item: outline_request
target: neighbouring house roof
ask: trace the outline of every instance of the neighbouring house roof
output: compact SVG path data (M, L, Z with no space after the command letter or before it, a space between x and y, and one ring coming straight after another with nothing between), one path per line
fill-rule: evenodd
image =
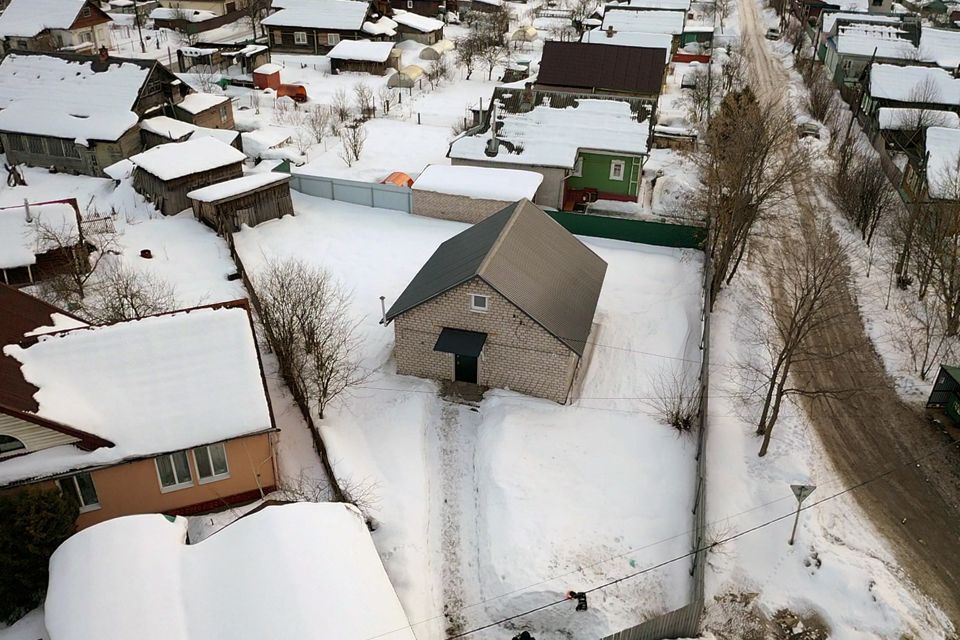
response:
M176 142L187 136L190 140L198 140L205 137L213 138L227 144L231 144L240 136L240 132L232 129L217 129L197 126L190 123L174 119L167 116L158 116L141 121L139 125L141 129Z
M396 23L424 33L431 33L443 29L444 23L440 20L403 10L395 9L393 13L392 18Z
M389 320L475 277L480 278L577 354L582 355L590 332L607 265L602 259L529 200L524 199L509 206L442 243L393 304L385 317Z
M501 124L496 137L514 146L513 152L504 146L492 157L485 154L490 133L458 138L451 145L448 157L529 166L573 168L581 149L640 155L647 154L648 148L649 122L637 122L628 102L613 100L580 99L577 106L560 109L540 105L525 113L505 113L497 117Z
M943 69L932 67L902 66L886 64L873 64L870 69L870 97L909 103L922 101L931 104L938 104L953 106L960 104L960 80Z
M851 25L847 27L841 27L838 34L834 38L836 50L843 55L853 55L863 57L875 56L881 59L901 59L905 60L916 59L919 55L917 47L910 41L899 37L901 30L896 27L888 26L864 25Z
M32 37L47 29L68 29L76 20L87 0L11 0L10 4L0 15L0 37L9 37L13 36Z
M5 460L0 465L0 485L46 477L81 468L111 464L269 431L274 428L246 300L111 324L42 335L3 348L3 353L18 362L21 378L38 389L33 395L36 417L68 425L113 442L115 446L85 452L72 445L56 446Z
M861 13L837 12L833 13L824 13L822 20L822 31L826 33L832 33L835 24L839 20L848 21L856 23L891 24L897 25L902 23L902 18L897 16L891 16L875 14Z
M508 169L466 166L438 165L434 164L427 167L417 178L412 187L416 191L427 191L461 196L478 199L486 199L513 202L526 198L532 200L543 179L543 175L537 172Z
M263 19L262 24L269 26L301 27L317 29L350 30L360 30L368 13L369 5L365 2L361 2L350 0L288 0L281 10Z
M381 16L376 22L367 21L363 23L362 30L363 31L372 35L382 35L395 36L398 25L395 21L385 16Z
M879 108L878 121L881 130L913 130L916 124L920 123L924 126L937 126L955 129L960 128L960 115L954 112L937 110L905 108Z
M556 86L624 92L636 94L659 94L662 87L667 51L657 48L619 46L608 44L594 44L579 42L547 41L544 46L536 83Z
M194 200L211 203L232 198L269 186L290 180L290 174L266 172L250 174L188 192L187 196Z
M612 26L615 31L630 31L652 33L667 33L673 35L678 35L683 32L686 16L685 12L675 11L642 11L609 8L605 11L601 28L606 29Z
M394 42L375 42L368 40L341 40L326 56L331 59L355 61L384 62L388 59L394 47Z
M619 3L613 2L606 5L606 10L620 8L624 8L644 10L664 10L685 11L689 10L691 4L690 0L631 0Z
M938 199L956 199L960 194L960 130L941 127L931 127L926 130L926 152L929 156L926 173L928 193L931 198Z
M921 59L934 63L941 67L952 70L960 66L960 30L947 30L924 27L921 31L920 42L920 51Z
M181 9L175 8L158 7L153 9L149 15L150 19L155 20L177 20L183 18L192 23L197 23L216 18L217 14L211 11L201 10L196 10L185 8Z
M246 157L243 153L230 145L210 137L206 137L199 139L191 139L184 142L163 144L129 158L137 167L166 181L197 173L211 170L243 161Z
M584 32L581 41L586 43L659 49L663 49L665 63L669 62L672 45L672 35L665 33L621 32L614 31L612 33L599 29Z
M197 638L283 638L303 640L358 640L368 638L387 640L415 640L410 624L381 561L361 513L348 503L300 503L269 506L238 520L197 544L187 544L188 519L154 514L131 515L103 522L73 535L58 548L50 560L50 575L44 609L44 624L53 640L90 640L94 638L137 638L141 640L185 640Z
M126 62L109 63L104 70L94 70L92 60L77 61L55 56L8 54L0 63L0 130L71 139L86 145L88 140L115 140L136 124L138 117L132 110L150 73L150 66Z
M59 239L75 238L74 245L80 242L78 216L77 212L70 204L60 203L29 206L29 221L26 207L21 206L0 209L0 269L7 269L36 264L36 255L58 247L43 230L50 230Z
M183 98L180 102L176 104L176 107L194 115L201 113L214 107L230 101L229 97L224 95L205 93L191 93Z

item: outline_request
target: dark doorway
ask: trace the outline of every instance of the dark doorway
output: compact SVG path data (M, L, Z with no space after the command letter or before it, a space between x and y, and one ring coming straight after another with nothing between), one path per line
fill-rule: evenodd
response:
M455 354L455 381L476 384L478 381L478 358L475 356L468 356Z

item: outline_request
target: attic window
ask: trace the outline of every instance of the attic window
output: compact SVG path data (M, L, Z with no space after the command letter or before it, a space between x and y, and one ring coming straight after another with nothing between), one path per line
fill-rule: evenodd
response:
M488 304L489 304L488 296L479 294L470 294L471 304L471 310L477 312L487 312L489 308Z
M15 451L22 450L26 448L23 442L14 437L5 435L0 435L0 455L4 455Z
M81 10L80 15L83 17L90 17L91 13L91 10L89 6L84 6Z

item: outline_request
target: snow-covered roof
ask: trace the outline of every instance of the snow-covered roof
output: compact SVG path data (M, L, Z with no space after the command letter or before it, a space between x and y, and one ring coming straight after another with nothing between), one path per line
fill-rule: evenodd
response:
M86 114L75 114L65 110L64 106L53 100L45 101L25 100L9 105L0 112L0 130L42 136L48 136L72 140L87 146L89 140L113 141L121 137L124 133L137 125L138 117L134 112L114 109Z
M189 198L203 202L214 202L244 194L253 190L285 181L290 179L290 175L281 173L265 172L263 173L254 173L191 191L187 194Z
M218 52L218 49L212 48L186 47L181 47L178 51L187 57L200 57L214 54Z
M686 14L678 11L643 11L608 8L604 13L602 28L606 29L612 26L615 31L627 31L651 33L665 33L673 35L677 35L683 32Z
M290 141L291 137L290 131L284 128L271 126L267 126L260 129L248 132L241 133L242 142L246 154L254 158L266 151L283 145Z
M626 102L611 100L581 99L577 106L560 109L541 105L526 113L504 114L498 136L522 150L510 152L503 146L492 159L484 153L490 134L463 137L453 141L449 154L452 158L521 165L572 168L580 150L614 151L638 155L647 153L648 123L638 123Z
M89 139L114 140L136 123L137 115L131 111L148 76L149 69L133 63L112 63L103 71L94 71L90 61L76 62L45 55L20 55L11 53L0 61L0 108L5 112L12 106L30 103L28 108L21 106L18 115L8 115L8 125L25 127L31 130L23 132L84 140Z
M12 0L5 10L0 15L0 37L20 36L32 38L46 29L67 29L73 24L86 0Z
M247 310L239 305L216 308L208 307L119 323L40 336L37 343L27 347L8 345L2 352L19 362L23 378L36 388L37 416L79 429L116 443L87 452L67 444L5 460L0 467L0 484L48 476L67 471L184 449L261 432L273 428L262 380L256 345Z
M287 3L286 7L262 20L262 24L270 26L283 26L341 30L359 30L363 25L369 6L366 2L360 2L352 0L292 0Z
M412 188L416 191L426 191L463 196L476 199L485 199L512 202L526 198L532 200L543 179L543 175L536 172L519 170L483 167L440 165L427 166L415 181Z
M131 157L130 160L141 169L165 181L197 173L214 169L245 160L245 154L228 144L212 138L205 137L200 139L191 139L184 142L163 144Z
M138 123L141 129L172 140L178 140L182 138L187 137L195 131L197 127L190 123L174 119L167 116L157 116L152 118L146 119Z
M330 59L344 60L382 62L386 61L394 47L394 42L376 42L368 40L341 40L327 55Z
M181 102L176 104L177 107L194 115L198 114L230 100L229 96L207 93L191 93L184 97Z
M395 36L398 25L395 21L385 16L381 16L377 21L367 21L363 23L361 30L372 35L382 35Z
M282 66L272 63L266 63L254 69L254 73L263 74L270 74L278 72L282 70Z
M420 31L424 33L428 33L440 30L444 27L444 23L440 20L433 18L402 10L395 10L392 19L398 24Z
M410 625L358 509L344 503L302 503L270 506L236 521L198 544L187 545L187 520L181 516L171 520L160 514L133 515L109 520L73 535L53 553L44 612L45 627L55 640L90 640L94 638L137 638L141 640L184 640L198 638L332 640L358 640L375 637L384 640L415 640Z
M175 20L183 18L190 22L197 23L216 18L218 15L210 11L184 8L183 9L173 8L157 7L150 12L149 17L154 20Z
M901 17L876 14L844 12L836 12L822 14L822 31L826 33L831 33L837 21L842 19L844 21L854 21L858 23L893 24L902 24Z
M628 7L638 9L651 9L687 11L690 7L690 0L630 0L625 3L610 3L606 5L606 9L614 9L618 7Z
M935 199L956 199L960 194L960 147L960 130L941 127L931 127L926 130L926 151L929 155L926 175L929 195Z
M75 238L79 243L79 236L76 212L70 204L57 203L51 204L29 206L29 213L31 220L27 221L27 210L23 207L5 208L0 211L0 270L36 264L36 255L57 247L44 239L44 229L55 233L58 239Z
M852 25L848 27L842 27L835 39L835 47L840 54L867 57L875 55L881 59L916 59L919 50L908 40L897 37L901 31L895 26L875 26L870 29L862 28L866 25Z
M906 108L880 108L878 114L878 122L881 130L912 130L919 122L923 127L936 126L956 129L960 127L960 115L950 111L937 111Z
M960 104L960 79L954 77L943 69L931 67L900 66L885 64L873 64L870 71L870 93L872 97L904 102L925 102L931 104L954 105Z
M240 136L240 132L232 129L222 129L203 127L198 126L189 140L198 140L205 137L214 139L226 144L232 145L235 140Z
M957 68L960 63L960 30L947 30L924 27L921 32L920 43L920 55L923 60L936 63L938 66L952 70Z
M581 40L588 43L665 49L665 61L669 62L670 54L672 47L672 36L668 33L621 32L616 30L610 35L601 28L584 32Z

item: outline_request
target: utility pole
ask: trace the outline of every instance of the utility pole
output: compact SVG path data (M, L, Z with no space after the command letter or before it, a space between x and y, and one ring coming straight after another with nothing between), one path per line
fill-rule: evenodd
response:
M788 544L792 546L794 544L796 531L802 504L804 500L812 494L816 487L815 485L791 485L791 488L797 500L797 509L791 535Z

